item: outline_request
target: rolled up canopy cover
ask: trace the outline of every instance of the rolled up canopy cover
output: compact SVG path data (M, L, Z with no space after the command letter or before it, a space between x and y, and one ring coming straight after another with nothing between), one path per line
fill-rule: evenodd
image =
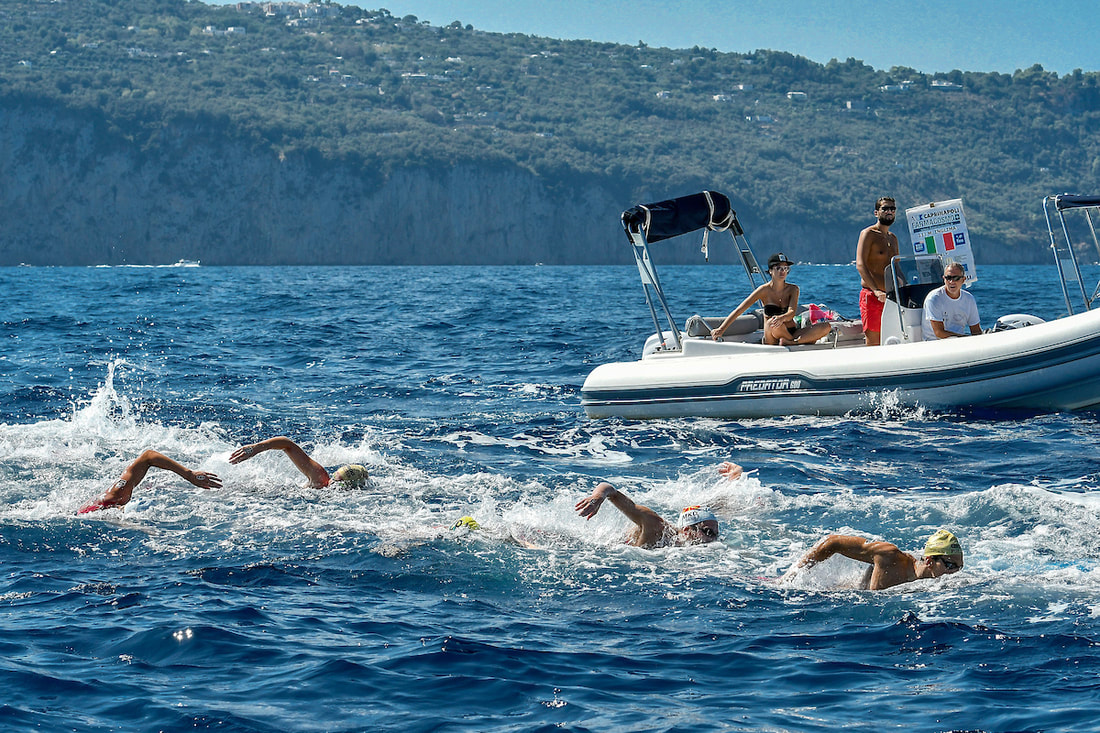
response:
M1094 206L1100 206L1100 196L1094 195L1090 196L1063 194L1055 197L1056 206L1059 211L1067 209Z
M640 230L645 233L647 241L652 243L701 229L721 231L732 227L737 235L743 234L727 196L718 192L704 191L699 193L655 203L637 205L623 212L622 223L627 231Z

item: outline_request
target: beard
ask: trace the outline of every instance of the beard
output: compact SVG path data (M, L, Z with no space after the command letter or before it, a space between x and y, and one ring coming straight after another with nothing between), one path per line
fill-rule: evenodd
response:
M895 212L880 212L878 215L878 222L883 225L891 225L895 220L896 216Z

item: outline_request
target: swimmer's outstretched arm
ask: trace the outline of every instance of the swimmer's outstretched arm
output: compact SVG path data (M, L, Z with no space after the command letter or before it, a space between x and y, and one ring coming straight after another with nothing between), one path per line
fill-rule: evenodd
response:
M840 554L855 560L875 565L876 557L890 557L901 552L894 544L879 540L868 540L862 537L842 535L829 535L814 546L799 562L797 567L810 567L826 560L835 554Z
M218 476L212 473L191 470L155 450L146 450L126 468L117 482L98 500L80 509L78 513L86 513L111 507L124 505L130 501L133 492L144 478L151 467L172 471L194 485L203 488L220 488L222 484Z
M296 467L309 481L309 486L316 488L328 486L330 482L330 478L326 470L293 441L283 436L277 436L253 444L241 446L228 458L231 464L238 464L253 457L257 454L272 449L283 451Z
M589 519L596 515L604 500L608 500L647 535L655 533L659 537L665 526L664 520L652 510L647 507L635 504L631 499L607 482L602 482L596 488L592 494L576 503L575 508L582 517Z

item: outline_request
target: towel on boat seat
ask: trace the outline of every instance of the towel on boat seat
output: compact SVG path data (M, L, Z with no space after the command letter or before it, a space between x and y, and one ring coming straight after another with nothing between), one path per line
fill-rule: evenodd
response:
M821 305L811 303L807 305L804 311L795 316L794 320L799 328L805 328L816 323L823 321L829 321L846 320L839 314Z

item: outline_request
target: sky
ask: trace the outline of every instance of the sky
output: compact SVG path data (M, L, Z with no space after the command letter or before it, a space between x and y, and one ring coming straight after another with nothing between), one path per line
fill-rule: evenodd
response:
M881 71L902 65L927 74L954 70L1009 73L1037 64L1062 76L1076 69L1100 72L1100 3L1095 0L1065 0L1059 3L1036 0L900 0L896 2L853 0L378 0L337 0L340 4L387 10L396 17L411 15L435 25L446 25L456 20L484 31L513 32L564 39L583 39L674 48L706 47L725 52L747 52L762 49L791 52L820 63L854 57Z

